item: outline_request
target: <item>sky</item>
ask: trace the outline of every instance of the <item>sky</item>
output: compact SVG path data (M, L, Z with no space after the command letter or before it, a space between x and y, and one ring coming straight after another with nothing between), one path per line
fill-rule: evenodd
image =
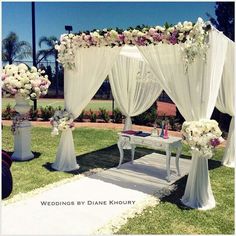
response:
M64 25L72 25L74 33L75 32L86 30L109 28L117 27L125 29L131 26L135 26L143 24L148 25L162 25L166 22L174 24L186 20L195 22L198 17L208 20L206 13L211 14L214 18L215 14L215 2L35 2L36 28L36 36L37 44L40 37L43 36L55 36L59 38L61 34L65 33ZM5 38L11 31L16 32L20 40L25 40L31 43L32 39L31 32L31 2L2 2L2 37Z

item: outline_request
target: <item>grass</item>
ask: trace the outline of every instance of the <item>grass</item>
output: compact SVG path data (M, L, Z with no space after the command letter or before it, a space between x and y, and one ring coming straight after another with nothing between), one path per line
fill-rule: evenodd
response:
M112 101L110 100L91 100L89 104L86 106L85 111L89 111L90 109L96 111L100 110L98 109L100 108L104 108L109 111L113 110L112 109ZM42 98L38 100L37 105L38 109L41 105L43 107L48 106L50 105L54 107L58 107L59 106L64 107L64 100L62 99L53 99L55 98L50 99L44 98ZM7 105L7 104L11 104L12 108L15 104L15 99L13 98L3 98L2 101L2 109L5 109ZM31 100L30 104L33 105L33 103Z
M187 178L183 177L176 183L178 187L171 195L163 198L159 205L145 210L134 218L128 220L128 222L119 229L119 234L234 234L234 169L221 166L219 161L222 159L223 149L218 149L213 159L209 161L210 174L211 184L217 205L213 210L205 211L191 210L182 206L179 200L183 194ZM81 168L77 171L69 173L54 171L50 168L51 163L55 160L56 151L59 141L59 137L54 138L50 137L50 128L44 128L34 127L32 130L32 150L36 152L37 158L27 162L14 162L11 168L14 181L14 188L10 198L20 192L27 192L34 189L45 186L51 183L98 168L104 169L113 167L117 165L119 161L119 152L116 145L117 139L116 131L105 129L77 128L73 133L78 162ZM10 132L10 128L3 126L2 143L3 148L9 152L13 152L13 137ZM136 159L153 152L153 150L142 148L137 148L135 158ZM183 154L188 159L190 154L188 148L184 145ZM130 160L130 153L126 152L124 160L125 162Z
M11 169L13 175L14 187L11 197L20 192L27 192L36 188L42 187L49 184L60 180L66 178L72 177L78 173L69 173L54 171L50 168L50 163L53 163L55 159L57 147L59 142L59 137L52 138L50 134L51 129L47 128L40 128L34 127L32 130L32 150L38 158L25 162L13 162ZM85 160L86 158L80 155L108 147L114 144L117 140L117 136L115 132L108 130L101 130L82 128L78 128L74 132L76 152L78 155L78 163L82 166L79 172L80 173L89 170L91 167L94 168L98 167L95 162L90 163ZM13 152L13 136L10 131L10 128L4 126L2 134L2 148L9 152ZM101 163L101 167L103 167L102 162L104 161L100 159ZM116 161L118 163L118 156Z
M118 165L119 161L119 152L116 143L118 138L117 131L105 129L77 128L73 133L75 146L77 157L77 161L80 166L79 171L63 172L55 171L51 169L51 165L55 160L56 153L59 142L59 136L55 137L50 137L51 128L33 127L32 132L32 139L31 146L36 158L25 162L13 162L11 169L14 183L13 191L10 198L21 192L24 193L47 185L61 180L67 178L98 168L104 169L113 167ZM2 132L2 148L11 154L13 151L13 135L11 134L10 127L4 125ZM140 148L136 152L136 158L143 156L152 152L153 151ZM124 161L130 161L130 155L126 155Z
M175 191L169 196L163 198L159 205L152 208L150 207L144 210L141 214L136 216L135 218L129 219L127 223L121 227L117 233L120 234L234 234L234 169L228 168L220 165L219 160L221 160L223 154L223 150L219 149L213 159L209 161L210 175L211 183L214 196L217 204L215 208L207 211L202 211L186 208L181 204L180 199L184 193L184 188L187 180L186 176L177 182L177 190Z

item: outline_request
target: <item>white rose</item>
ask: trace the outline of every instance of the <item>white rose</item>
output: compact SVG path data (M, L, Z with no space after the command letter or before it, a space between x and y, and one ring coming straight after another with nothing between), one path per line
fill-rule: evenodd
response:
M39 93L40 92L40 88L38 87L34 87L34 89L35 93Z
M28 69L28 67L24 64L22 63L18 65L18 67L19 71L23 70L21 71L27 71Z
M37 68L33 66L31 68L31 72L36 73L37 72Z
M26 84L25 87L25 89L30 90L32 87L32 85L30 84Z

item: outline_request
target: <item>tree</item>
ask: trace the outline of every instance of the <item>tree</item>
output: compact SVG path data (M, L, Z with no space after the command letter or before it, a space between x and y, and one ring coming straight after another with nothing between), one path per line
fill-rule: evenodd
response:
M55 48L55 43L58 41L56 37L55 36L45 37L47 36L42 36L39 40L39 45L40 49L43 43L44 44L49 48L45 49L42 49L38 51L37 56L37 65L42 59L46 59L49 57L54 57L55 61L55 82L56 96L57 98L59 94L59 90L58 73L58 68L57 55L57 51Z
M234 8L235 10L234 2L216 2L215 11L216 19L215 19L209 14L207 14L210 19L210 20L212 23L218 30L223 31L224 34L232 40L234 41L235 36L234 35Z
M28 42L24 41L19 41L19 38L16 33L12 32L10 32L6 38L2 40L2 60L5 62L9 62L7 63L12 64L16 59L21 60L25 58L27 58L31 56L32 52L31 46Z

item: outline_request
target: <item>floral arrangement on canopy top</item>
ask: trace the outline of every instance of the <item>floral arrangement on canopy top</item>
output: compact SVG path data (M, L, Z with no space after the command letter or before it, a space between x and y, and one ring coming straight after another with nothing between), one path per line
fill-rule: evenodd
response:
M181 132L182 132L184 142L189 145L192 151L197 151L200 157L210 158L212 157L214 148L224 141L224 140L221 136L222 133L218 126L218 125L217 121L213 120L201 119L203 120L186 122L183 123Z
M152 44L156 45L162 43L175 45L176 44L181 44L184 54L184 59L186 64L192 63L197 55L203 55L204 59L207 47L206 40L208 32L211 28L211 24L205 22L199 17L196 23L188 22L186 21L173 26L166 25L163 27L159 26L151 27L145 27L130 28L126 30L116 29L107 30L107 29L82 32L75 34L63 34L60 39L60 44L55 45L56 50L58 50L58 60L66 69L73 69L75 65L74 60L75 51L80 47L87 48L93 46L99 47L104 46L108 46L112 47L117 46L121 46L125 44L129 45L144 46Z
M2 71L2 78L3 86L2 84L3 95L6 96L15 95L17 94L22 96L26 99L34 99L41 96L46 95L48 91L48 89L51 83L48 79L48 75L45 75L45 71L38 69L37 71L37 68L33 66L30 68L26 65L22 63L18 65L11 64L6 66Z

